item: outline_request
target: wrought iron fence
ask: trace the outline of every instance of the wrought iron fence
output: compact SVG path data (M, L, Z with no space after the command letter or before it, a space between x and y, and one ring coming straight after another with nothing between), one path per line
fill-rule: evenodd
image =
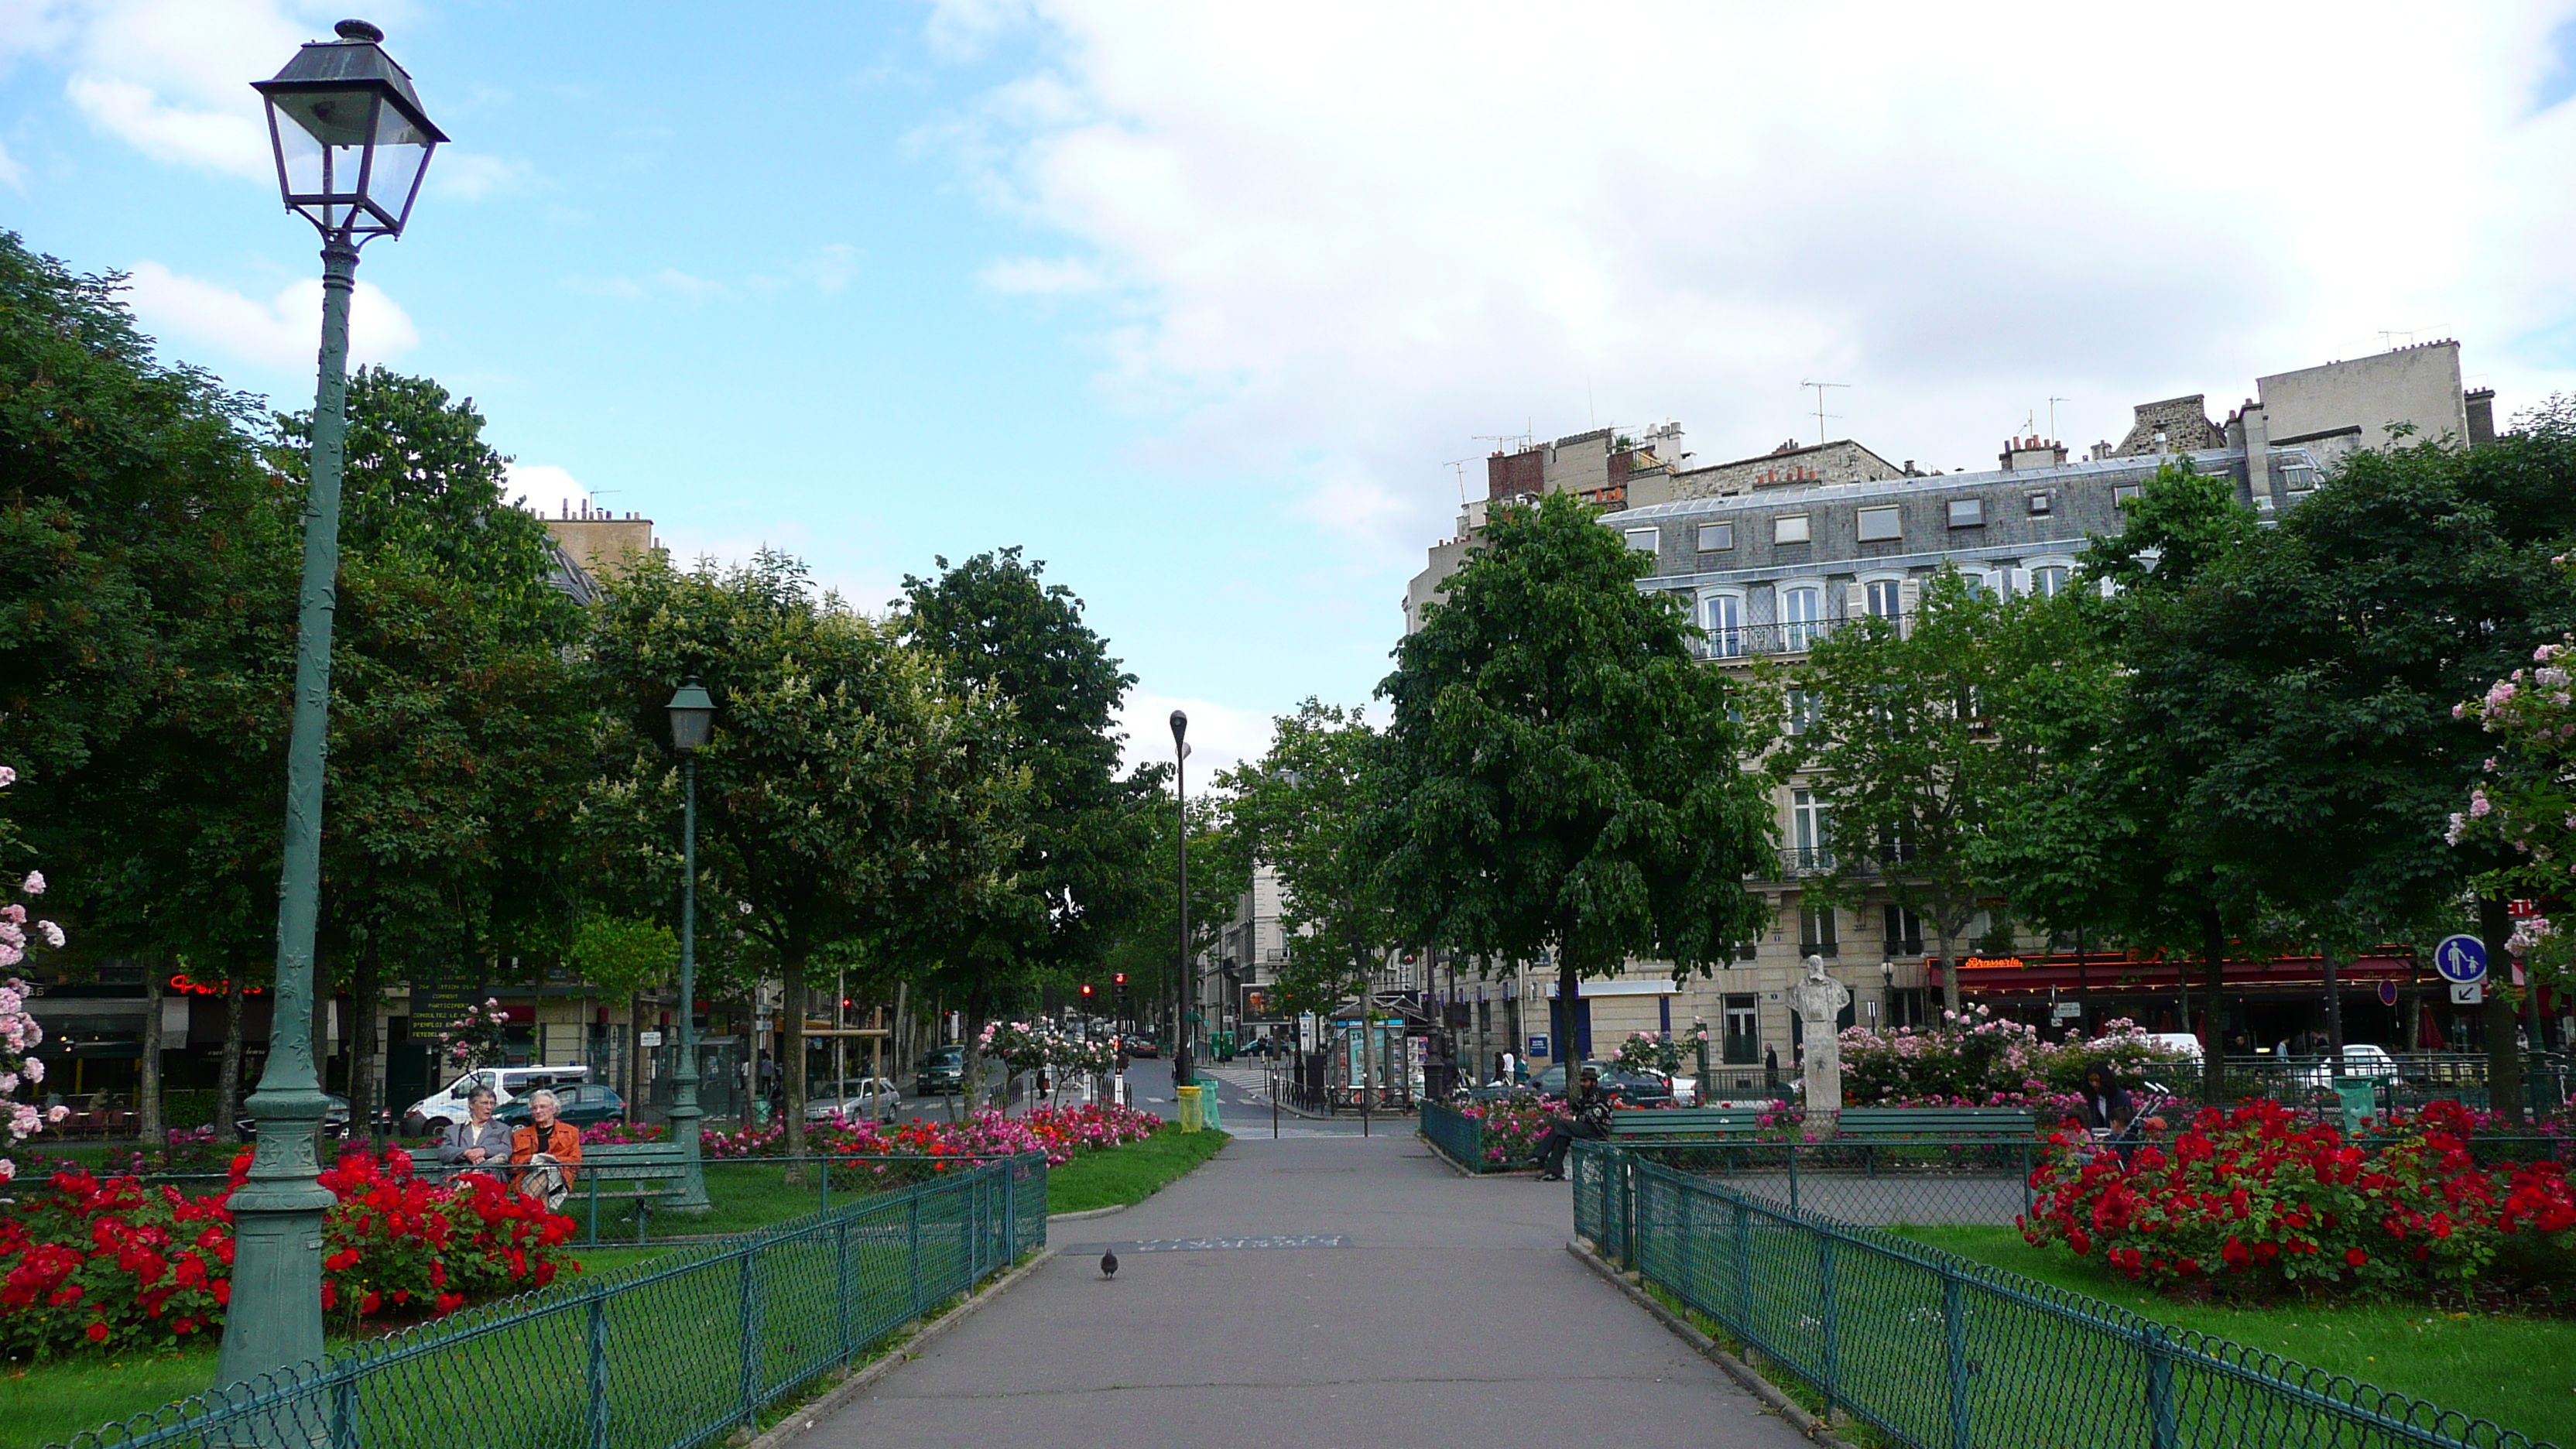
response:
M1974 1140L1808 1141L1631 1141L1620 1144L1643 1160L1717 1182L1731 1190L1850 1223L1876 1226L2011 1225L2030 1208L2030 1173L2048 1149L2043 1141L1983 1139Z
M2363 1449L2546 1449L2517 1432L2215 1337L2169 1328L2108 1303L1682 1172L1607 1143L1576 1142L1573 1169L1576 1230L1612 1261L1716 1324L1846 1413L1913 1449L2015 1449L2078 1444L2104 1449L2332 1445Z
M763 1412L1045 1241L1045 1157L1029 1153L852 1203L723 1244L684 1249L622 1271L471 1311L390 1338L349 1345L305 1369L207 1393L75 1438L72 1446L220 1446L300 1443L342 1449L480 1444L598 1449L688 1449L758 1425Z
M1426 1101L1420 1104L1420 1128L1426 1139L1453 1162L1471 1172L1487 1171L1480 1122L1445 1104Z

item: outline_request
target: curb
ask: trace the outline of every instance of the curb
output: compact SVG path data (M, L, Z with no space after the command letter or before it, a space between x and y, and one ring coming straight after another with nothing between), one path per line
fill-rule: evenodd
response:
M1417 1128L1414 1135L1430 1148L1432 1155L1459 1175L1474 1180L1516 1179L1536 1181L1536 1168L1515 1168L1480 1172L1470 1168L1456 1159L1438 1144Z
M1736 1381L1808 1439L1829 1449L1857 1449L1765 1378L1744 1359L1731 1352L1630 1281L1587 1244L1570 1240L1566 1246L1568 1253L1604 1278Z
M877 1379L920 1356L916 1349L974 1313L1056 1256L1052 1247L1041 1250L1036 1257L1004 1274L983 1291L970 1296L951 1311L925 1324L899 1347L861 1369L819 1397L804 1404L771 1429L747 1442L742 1449L778 1449L846 1406Z
M1076 1222L1104 1217L1128 1210L1134 1204L1114 1204L1106 1207L1064 1214L1050 1215L1047 1220L1049 1224Z

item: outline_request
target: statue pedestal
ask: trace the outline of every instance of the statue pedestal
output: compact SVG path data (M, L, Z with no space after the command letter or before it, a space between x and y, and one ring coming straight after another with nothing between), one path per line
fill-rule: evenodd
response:
M1811 1139L1829 1137L1837 1132L1842 1097L1838 1031L1840 1013L1852 1001L1848 987L1826 975L1820 954L1807 957L1807 974L1791 988L1790 999L1800 1016L1803 1055L1802 1070L1805 1091L1804 1134Z

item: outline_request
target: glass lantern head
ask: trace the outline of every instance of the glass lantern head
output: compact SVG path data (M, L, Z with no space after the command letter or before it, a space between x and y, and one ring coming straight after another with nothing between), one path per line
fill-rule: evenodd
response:
M694 753L708 742L716 709L711 696L693 676L675 692L667 707L673 746L682 753Z
M276 77L253 85L263 98L285 206L311 221L326 237L360 241L372 236L401 234L433 149L447 139L427 118L408 74L383 51L381 31L364 21L340 21L335 41L307 43Z

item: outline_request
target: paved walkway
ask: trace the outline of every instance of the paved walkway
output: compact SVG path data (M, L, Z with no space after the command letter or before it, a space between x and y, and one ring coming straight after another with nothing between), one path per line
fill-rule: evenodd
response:
M1246 1133L1199 1171L1128 1212L1054 1227L1058 1256L798 1441L812 1449L987 1445L1034 1449L1142 1442L1282 1442L1315 1449L1645 1442L1784 1449L1807 1442L1563 1250L1571 1231L1568 1189L1524 1179L1461 1179L1410 1135L1271 1138ZM1120 1273L1104 1281L1097 1266L1100 1243L1120 1244Z

